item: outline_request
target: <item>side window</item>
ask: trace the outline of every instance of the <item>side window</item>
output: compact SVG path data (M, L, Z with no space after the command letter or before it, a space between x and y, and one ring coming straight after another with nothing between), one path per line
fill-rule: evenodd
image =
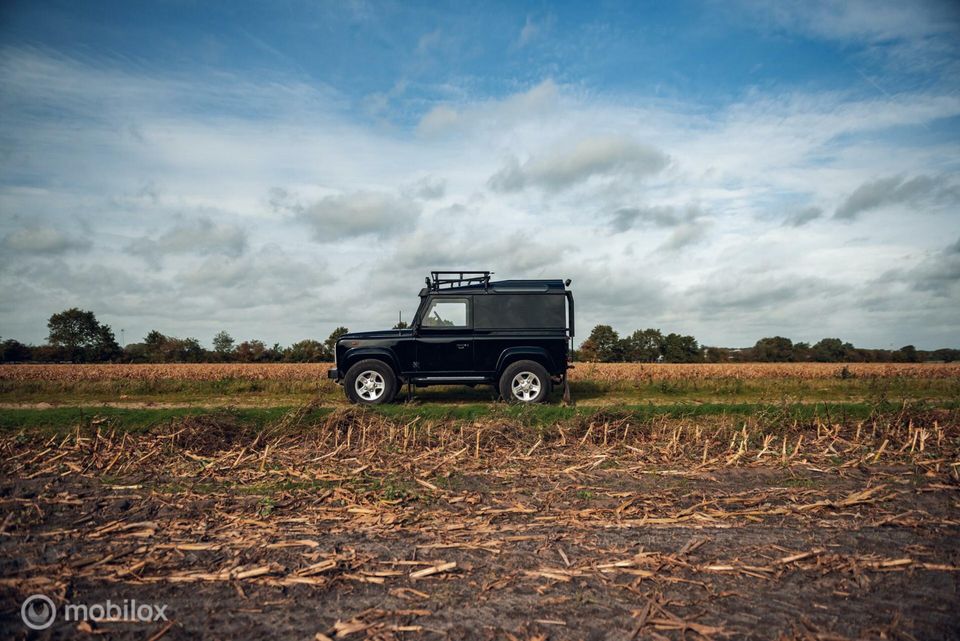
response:
M423 327L433 327L437 328L450 327L467 327L468 312L468 298L434 298L428 307L421 323Z

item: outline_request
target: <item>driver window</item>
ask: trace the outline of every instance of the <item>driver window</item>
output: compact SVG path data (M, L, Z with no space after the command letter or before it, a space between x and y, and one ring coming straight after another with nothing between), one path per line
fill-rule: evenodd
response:
M423 327L467 327L467 299L433 299L427 310L421 323Z

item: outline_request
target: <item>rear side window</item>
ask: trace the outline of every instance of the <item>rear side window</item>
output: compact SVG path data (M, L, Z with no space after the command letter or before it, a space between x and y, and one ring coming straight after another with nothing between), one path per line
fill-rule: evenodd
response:
M433 299L429 305L421 323L422 327L467 327L467 313L468 299L463 298Z
M558 295L545 295L489 294L474 296L474 327L478 329L512 329L553 328L562 329L566 328L566 318L565 297Z

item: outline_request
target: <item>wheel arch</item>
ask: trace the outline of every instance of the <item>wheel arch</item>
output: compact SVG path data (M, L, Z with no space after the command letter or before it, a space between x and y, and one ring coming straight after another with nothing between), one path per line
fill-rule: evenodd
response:
M389 350L382 348L359 348L348 350L344 355L344 362L342 369L345 375L354 365L363 360L380 360L387 364L393 371L395 377L400 381L400 369L395 355Z
M540 347L530 346L519 346L509 348L503 351L499 357L496 369L496 373L498 378L508 366L518 361L524 360L528 360L536 362L545 368L549 374L555 371L555 365L554 360L546 349Z

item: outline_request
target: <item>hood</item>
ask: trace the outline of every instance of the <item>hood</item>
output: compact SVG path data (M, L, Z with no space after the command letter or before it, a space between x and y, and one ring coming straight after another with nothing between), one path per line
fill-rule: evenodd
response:
M351 332L342 336L339 340L357 340L370 339L393 338L400 336L413 336L413 330L409 328L405 329L393 329L372 331L360 332Z

